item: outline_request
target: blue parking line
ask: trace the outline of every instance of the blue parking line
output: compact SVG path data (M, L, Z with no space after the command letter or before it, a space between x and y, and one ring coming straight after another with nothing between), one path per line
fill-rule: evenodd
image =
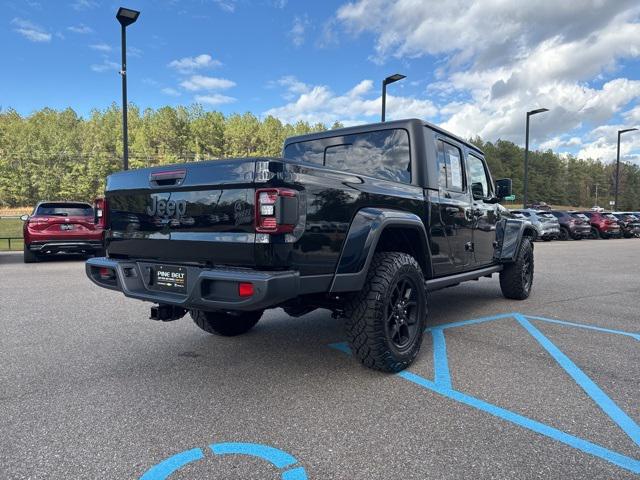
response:
M469 325L482 323L497 320L509 318L513 318L515 312L510 313L502 314L492 316L480 317L475 319L453 322L426 328L425 332L431 331L437 329L442 329L465 326Z
M639 341L640 341L640 334L633 333L617 330L610 329L589 325L576 323L554 319L543 317L538 316L524 315L528 319L536 320L564 325L603 332L608 333L629 336Z
M640 461L615 452L583 439L574 436L524 416L483 401L461 392L443 387L409 371L402 371L397 375L419 386L440 394L446 397L490 414L499 418L513 423L592 455L598 457L637 474L640 474Z
M571 360L521 314L515 314L514 318L524 327L573 379L616 424L633 440L636 445L640 446L640 427L621 409Z
M302 467L298 467L293 469L286 471L281 475L281 480L307 480L306 470Z
M449 371L445 337L444 332L442 328L436 328L432 330L433 344L434 370L434 375L435 383L444 388L451 388L452 385Z
M139 480L165 480L172 474L187 464L204 458L204 454L200 448L196 448L190 450L184 451L173 456L150 468Z
M257 457L262 459L281 469L298 463L297 459L284 451L271 447L265 445L249 443L216 443L209 446L213 453L217 455L237 454L246 455Z

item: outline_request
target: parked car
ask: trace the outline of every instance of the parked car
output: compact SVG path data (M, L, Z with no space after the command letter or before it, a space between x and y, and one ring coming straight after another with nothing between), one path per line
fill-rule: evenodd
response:
M565 211L555 210L549 212L558 219L560 226L560 231L559 240L566 240L570 239L579 240L590 236L591 228L588 217L582 216Z
M529 205L529 209L533 210L549 212L552 210L550 206L545 202L541 201L543 202L535 202Z
M541 239L545 241L550 241L559 237L560 233L560 225L558 219L549 212L531 209L522 209L518 210L511 210L512 213L531 222L532 225L536 232L536 239Z
M603 212L583 211L581 212L576 212L584 215L588 217L591 225L591 238L596 239L605 239L618 237L622 234L616 217L609 213Z
M640 237L640 218L629 212L613 212L612 214L617 218L620 226L622 235L626 238Z
M86 275L100 287L121 291L125 296L158 304L150 308L152 320L177 320L189 312L196 326L209 333L224 336L243 335L258 323L265 309L280 307L296 318L318 308L331 309L336 317L343 319L353 356L371 368L395 373L411 365L420 348L427 319L427 292L498 274L504 297L522 300L529 296L534 276L532 227L509 216L498 202L511 194L511 179L492 180L482 151L472 144L424 121L412 119L346 128L286 139L282 158L239 158L119 172L108 177L106 194L107 226L107 256L86 261ZM216 215L239 199L246 203L250 214L233 215L228 221L201 226L168 223L163 227L128 233L126 224L129 213L176 220L198 213Z
M24 221L23 228L24 245L23 256L24 263L31 263L36 262L46 255L54 255L60 253L103 254L103 229L101 223L94 214L94 209L92 205L82 202L39 202L31 215L24 215L20 218Z

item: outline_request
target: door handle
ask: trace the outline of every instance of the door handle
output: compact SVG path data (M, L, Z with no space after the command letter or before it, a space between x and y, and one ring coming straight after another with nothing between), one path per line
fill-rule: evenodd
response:
M445 207L445 212L448 214L454 215L458 213L459 211L460 210L456 207Z

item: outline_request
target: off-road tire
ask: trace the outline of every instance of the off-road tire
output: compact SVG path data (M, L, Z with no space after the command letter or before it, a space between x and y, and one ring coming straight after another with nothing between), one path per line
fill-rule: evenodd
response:
M506 264L501 272L499 276L501 289L503 294L506 298L518 300L523 300L529 297L533 282L534 266L533 248L532 244L528 238L523 236L515 262Z
M419 351L422 341L427 312L427 300L423 274L416 260L410 255L400 252L381 252L374 254L363 288L349 298L345 306L345 320L346 334L353 354L366 367L386 372L398 372L406 368L413 362ZM406 329L407 343L398 345L389 329L394 329L392 315L388 311L394 311L395 305L391 304L397 288L401 289L402 280L410 286L408 301L411 305L403 327L397 327L398 336L401 328Z
M263 314L263 310L247 312L210 312L199 310L190 310L190 314L195 324L203 330L211 334L228 337L241 335L247 332L257 324Z
M34 263L39 262L39 258L36 254L29 250L27 244L24 244L23 251L23 262L26 263Z
M567 241L571 238L573 238L568 229L564 227L561 227L560 232L558 239L563 241Z
M591 227L590 236L590 238L595 240L601 238L600 236L600 232L595 227Z

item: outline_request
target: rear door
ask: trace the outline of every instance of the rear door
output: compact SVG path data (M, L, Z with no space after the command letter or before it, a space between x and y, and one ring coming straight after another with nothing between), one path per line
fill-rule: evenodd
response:
M439 174L439 213L440 227L444 234L444 240L449 251L449 263L434 264L434 270L437 275L463 270L470 266L472 258L472 219L470 209L471 196L467 185L462 149L460 145L448 138L436 135L436 144Z
M470 151L467 157L468 179L473 198L472 210L473 222L473 232L474 264L479 267L493 263L495 233L496 225L499 218L497 203L488 203L494 196L492 180L484 159L479 155Z

